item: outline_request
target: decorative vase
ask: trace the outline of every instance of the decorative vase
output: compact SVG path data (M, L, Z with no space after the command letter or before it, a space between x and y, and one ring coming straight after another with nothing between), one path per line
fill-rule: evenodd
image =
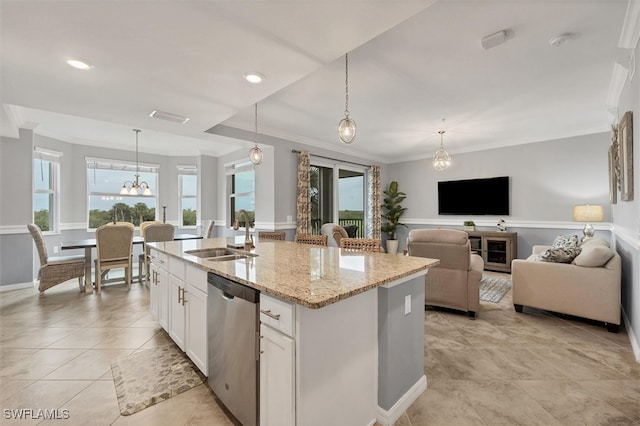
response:
M386 249L387 253L392 254L397 254L398 246L398 240L393 240L389 239L387 240L386 241Z

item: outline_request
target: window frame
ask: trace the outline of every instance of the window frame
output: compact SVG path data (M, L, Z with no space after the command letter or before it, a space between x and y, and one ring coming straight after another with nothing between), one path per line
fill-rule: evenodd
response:
M178 219L179 227L186 229L195 229L200 221L199 217L200 213L199 205L200 203L198 187L198 171L197 166L178 166ZM184 207L183 203L185 199L195 199L196 209L196 223L193 225L184 225L184 220L183 215ZM196 182L196 188L195 195L184 195L183 190L183 183L184 185L183 176L195 176Z
M232 228L235 221L235 199L239 196L248 196L252 197L254 206L256 201L255 194L256 183L255 168L254 164L245 159L226 164L225 165L226 184L227 196L227 211L229 215L229 219L226 224L228 228ZM247 171L251 171L253 174L253 191L238 193L235 192L235 175ZM255 230L255 209L254 212L254 216L253 227L250 226L250 230ZM244 228L244 222L240 222L240 227Z
M132 173L126 180L134 180L137 169L142 173L150 173L155 174L155 182L151 183L152 196L143 196L155 200L155 215L154 220L158 220L160 207L158 198L160 177L160 166L156 164L135 162L124 160L110 159L91 157L85 157L85 170L87 179L86 184L86 228L89 233L98 229L90 227L91 196L104 196L122 198L134 196L120 194L118 187L114 187L114 192L94 192L90 191L90 183L88 178L90 170L107 170L124 171ZM91 168L89 167L91 163L96 165ZM139 226L134 228L138 230Z
M60 190L61 158L64 153L39 147L34 147L32 166L32 202L32 222L35 223L35 198L36 194L47 194L51 196L49 208L50 219L49 230L42 230L43 234L56 234L60 233ZM37 160L41 161L47 161L50 165L49 188L45 190L36 188L34 176Z
M363 175L363 230L365 234L371 219L368 215L368 204L369 196L367 188L367 183L369 178L370 168L365 166L360 166L348 163L337 161L329 161L310 155L310 166L315 166L333 169L332 178L333 178L332 209L333 223L339 224L339 214L340 210L339 199L339 188L340 170L345 170L364 174Z

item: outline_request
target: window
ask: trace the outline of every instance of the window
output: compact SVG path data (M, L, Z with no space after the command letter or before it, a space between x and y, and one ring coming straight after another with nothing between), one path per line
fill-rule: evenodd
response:
M179 190L179 223L184 227L195 227L197 223L197 206L198 202L197 191L197 168L194 166L178 166Z
M326 223L337 223L345 228L350 236L363 238L366 233L365 206L366 196L365 178L366 168L341 164L324 164L312 158L310 168L311 202L311 213L312 233L319 234L322 225Z
M91 158L86 158L87 167L88 219L87 227L92 230L113 220L130 222L137 226L143 221L156 220L157 215L158 171L158 166L139 164L139 182L148 182L153 194L149 196L137 195L121 195L120 191L125 181L135 180L136 168L135 163Z
M40 227L43 232L54 232L58 231L59 225L58 215L59 195L58 191L59 183L59 169L61 153L47 150L35 147L33 163L33 222Z
M227 194L229 194L228 208L230 221L227 225L232 226L236 219L237 215L240 210L245 210L248 215L248 219L250 223L250 227L254 227L255 221L255 172L253 164L248 161L245 161L228 165L225 168L227 176ZM243 226L245 218L241 217L241 221L240 225Z

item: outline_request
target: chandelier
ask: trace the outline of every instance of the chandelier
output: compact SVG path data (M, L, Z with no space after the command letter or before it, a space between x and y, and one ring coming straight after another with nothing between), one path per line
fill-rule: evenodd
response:
M443 136L446 130L441 130L438 132L440 135L440 148L436 152L433 159L433 167L438 171L442 171L448 168L451 164L451 157L448 152L444 149L443 144ZM443 123L444 125L444 118Z
M346 144L350 144L354 141L356 134L356 125L355 121L349 118L348 101L349 100L348 93L348 54L345 54L345 116L339 123L338 133L340 141Z
M139 183L139 175L138 152L138 134L142 131L138 129L132 129L136 134L136 168L135 181L125 181L122 186L120 193L122 195L140 195L140 191L144 196L149 196L153 194L152 193L149 184L144 181Z
M255 146L251 148L249 155L249 159L254 165L258 165L262 163L263 159L263 153L261 149L257 143L258 136L257 123L258 118L257 106L257 102L255 105L255 127L254 140Z

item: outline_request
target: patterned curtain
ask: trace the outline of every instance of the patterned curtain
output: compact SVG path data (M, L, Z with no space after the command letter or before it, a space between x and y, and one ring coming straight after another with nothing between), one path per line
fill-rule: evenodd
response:
M310 190L310 156L309 151L302 151L297 154L298 158L297 175L297 190L296 213L296 234L310 234L311 213Z
M381 199L380 176L380 167L374 165L370 167L370 172L368 176L368 216L372 219L368 221L367 232L367 238L381 238Z

